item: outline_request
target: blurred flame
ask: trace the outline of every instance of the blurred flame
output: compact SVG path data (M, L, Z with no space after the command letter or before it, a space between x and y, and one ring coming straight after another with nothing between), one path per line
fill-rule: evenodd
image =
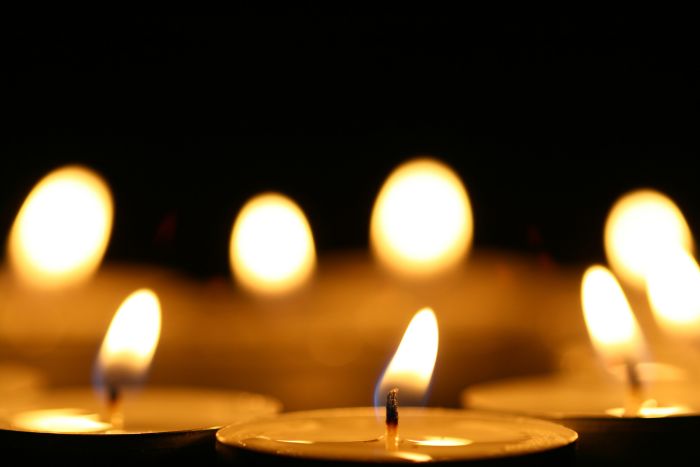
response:
M376 200L371 219L370 234L373 251L382 263L397 272L412 275L428 275L448 269L460 261L468 252L473 236L472 210L466 190L460 179L450 167L431 159L418 159L402 164L393 171L384 184Z
M97 361L100 383L111 386L120 387L138 384L145 376L150 365L158 343L161 326L161 312L158 298L154 292L148 289L140 289L128 296L120 306L113 319L101 346Z
M113 205L111 194L105 181L92 171L78 166L68 166L54 171L42 179L31 191L20 210L12 227L8 244L8 253L11 264L20 279L32 286L44 288L57 288L77 284L89 278L98 268L107 247L112 225Z
M693 256L683 249L678 249L664 256L653 270L647 274L647 292L651 307L658 323L669 332L686 337L696 337L700 332L700 268Z
M646 275L654 270L659 261L670 251L681 248L691 252L693 248L693 238L687 223L680 210L670 198L656 191L645 189L628 193L617 201L609 213L605 228L605 247L608 260L614 271L624 280L638 287L643 287Z
M608 364L625 363L637 363L643 359L646 353L645 346L641 331L628 302L620 285L611 272L603 266L595 265L588 268L583 277L581 293L584 317L590 338L596 350Z
M296 203L287 197L276 193L266 193L255 197L247 202L238 215L233 228L230 243L230 261L233 272L239 282L245 287L256 292L269 293L282 293L290 291L303 284L312 273L315 265L315 248L311 229L303 212Z
M98 414L86 413L78 409L50 409L46 410L38 410L23 412L16 415L12 418L11 424L14 429L42 432L59 433L92 433L105 432L111 428L111 424L100 421Z
M384 404L388 391L395 387L399 388L399 398L402 405L420 405L430 384L438 350L438 326L436 317L432 309L424 308L416 313L407 328L397 350L377 385L375 393L375 406L380 406Z

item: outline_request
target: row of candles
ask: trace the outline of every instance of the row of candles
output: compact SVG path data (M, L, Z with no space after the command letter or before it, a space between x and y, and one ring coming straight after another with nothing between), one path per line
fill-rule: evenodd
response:
M554 463L570 460L578 436L579 460L596 462L658 457L661 441L663 456L693 453L689 439L697 425L695 383L691 364L655 361L617 277L621 278L631 294L644 289L659 324L670 335L692 340L700 322L700 269L694 259L692 234L679 209L662 193L644 189L622 197L611 210L604 234L610 269L598 264L585 271L581 288L584 319L605 372L587 372L580 368L552 376L489 383L468 388L462 395L464 406L479 411L419 408L427 392L438 353L438 314L425 307L415 315L376 388L375 408L334 409L274 415L282 405L271 397L227 390L209 390L172 387L139 389L157 348L161 322L161 306L155 291L141 288L128 296L115 315L96 358L95 389L45 389L28 370L0 366L1 421L0 440L34 455L57 457L104 450L113 460L135 455L147 458L192 456L200 460L212 455L215 432L221 458L235 462L265 463L312 459L334 462L427 462L474 461ZM114 213L108 185L91 170L73 166L50 173L32 190L13 225L8 244L8 258L18 287L48 291L84 284L98 270L109 240ZM388 270L414 284L446 274L460 266L469 251L473 232L472 209L462 181L448 166L431 159L417 159L401 165L389 177L378 195L372 215L370 237L375 258ZM254 197L239 212L232 231L229 252L232 271L240 285L254 295L284 297L303 287L312 277L316 262L312 231L299 205L281 194L269 193Z

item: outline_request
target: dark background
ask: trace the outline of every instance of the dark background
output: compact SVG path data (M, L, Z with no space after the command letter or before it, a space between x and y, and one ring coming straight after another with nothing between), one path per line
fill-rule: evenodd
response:
M491 17L469 14L356 17L294 15L181 18L2 19L0 67L3 122L0 128L0 230L5 233L30 186L51 169L72 161L89 165L109 179L116 201L116 222L107 258L164 264L195 275L227 274L227 241L235 214L247 197L263 190L279 190L295 198L308 213L320 252L366 247L371 204L384 178L396 164L415 155L432 154L453 166L464 179L475 209L476 245L549 255L555 262L579 263L602 260L602 225L612 200L633 187L651 186L667 193L680 205L695 232L700 231L700 188L697 181L699 67L696 29L688 15L647 18L573 15L566 17L503 12Z

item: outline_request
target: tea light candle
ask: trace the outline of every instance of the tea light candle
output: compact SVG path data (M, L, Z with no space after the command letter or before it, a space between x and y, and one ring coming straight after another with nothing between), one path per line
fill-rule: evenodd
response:
M612 273L601 266L592 266L583 277L582 298L585 318L591 339L615 379L606 378L584 372L538 377L513 379L471 386L462 395L463 406L474 409L489 410L540 417L561 423L577 431L580 435L578 457L583 465L595 465L611 463L654 462L669 464L669 455L686 463L700 458L694 448L693 438L700 427L700 403L696 383L690 380L677 368L657 363L641 362L647 353L641 332L623 292Z
M315 462L352 464L390 462L422 462L445 463L481 461L505 461L509 466L521 462L542 465L561 465L573 459L573 446L577 436L575 432L554 424L535 420L444 409L410 407L398 412L398 388L406 392L410 403L420 402L429 384L437 356L438 344L437 320L431 309L425 308L416 313L378 384L375 396L375 407L386 394L386 408L384 424L374 408L332 409L293 413L246 424L226 427L217 433L217 448L221 458L235 463L239 461L257 465Z
M547 419L571 428L580 434L578 456L580 465L597 465L614 462L662 462L667 466L674 458L686 463L699 459L693 441L700 426L700 402L696 385L689 382L657 383L647 390L649 398L642 401L635 412L625 411L624 402L628 391L624 384L600 381L580 375L556 375L526 378L514 378L491 383L475 385L465 390L462 395L463 407L525 415Z
M278 412L281 406L278 401L261 395L216 389L173 387L146 388L141 394L129 394L124 398L121 410L124 422L122 428L115 428L105 415L105 408L99 401L91 388L70 388L48 391L31 402L17 407L0 420L0 442L13 457L29 461L68 461L79 464L92 462L113 463L173 460L187 460L205 463L212 461L214 453L214 435L218 428L233 421L244 421Z
M462 410L412 407L401 409L398 441L394 448L388 447L385 428L373 407L317 410L284 414L278 417L224 428L217 433L217 450L221 459L246 465L299 465L312 461L330 464L405 463L424 462L453 464L457 462L490 461L489 465L501 462L506 465L566 465L573 463L576 435L574 431L553 423L521 417L510 417Z
M89 388L48 391L29 404L20 404L6 415L0 424L0 438L12 453L26 460L44 460L92 463L99 457L100 462L159 461L170 459L206 462L213 460L215 430L223 424L275 413L281 408L277 401L263 396L236 392L181 388L146 389L140 394L135 394L148 369L156 348L160 332L160 306L157 296L149 289L141 289L131 294L118 309L103 341L97 361L96 382L102 401Z

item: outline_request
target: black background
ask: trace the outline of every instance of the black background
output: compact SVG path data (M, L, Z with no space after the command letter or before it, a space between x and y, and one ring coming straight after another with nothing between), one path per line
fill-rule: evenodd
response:
M678 12L669 18L571 14L562 16L500 12L490 17L474 14L363 16L292 15L179 18L2 19L1 74L3 95L0 158L0 231L6 232L29 187L52 168L75 162L91 166L108 178L116 200L116 220L107 259L158 263L200 276L227 273L227 239L235 213L249 196L264 190L279 190L295 198L308 213L320 252L366 247L371 204L384 178L397 163L417 155L431 154L454 166L465 182L475 210L475 245L544 254L561 263L602 261L602 227L607 210L616 197L634 187L651 186L667 193L680 205L695 232L700 230L700 189L697 182L699 57L693 17Z

